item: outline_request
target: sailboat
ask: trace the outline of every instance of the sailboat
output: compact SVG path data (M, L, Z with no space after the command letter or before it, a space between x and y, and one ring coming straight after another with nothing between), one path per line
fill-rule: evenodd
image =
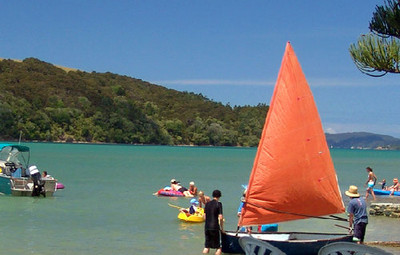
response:
M259 225L311 218L327 218L340 219L333 214L343 213L345 210L338 184L337 177L323 130L320 118L310 89L291 44L288 41L266 119L247 187L246 199L238 225L241 227ZM341 241L352 242L352 236L347 234L286 232L263 233L251 234L254 238L266 241L287 254L318 254L318 250L323 246L329 243ZM227 253L244 253L238 242L238 238L249 234L226 231L222 236L222 252Z

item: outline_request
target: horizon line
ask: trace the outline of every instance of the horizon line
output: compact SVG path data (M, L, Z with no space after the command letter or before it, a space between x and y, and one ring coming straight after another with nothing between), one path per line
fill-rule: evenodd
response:
M274 86L277 81L263 80L240 80L218 79L176 79L174 80L158 80L150 81L151 83L165 86L169 85L192 86L209 86L213 85L222 86ZM367 81L359 79L343 80L320 78L314 79L308 79L308 84L312 87L368 87L394 85L399 86L393 83L389 83L376 83L375 80Z

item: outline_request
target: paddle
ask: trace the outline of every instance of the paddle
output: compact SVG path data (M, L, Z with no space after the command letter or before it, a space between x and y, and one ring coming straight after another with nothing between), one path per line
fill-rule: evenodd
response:
M183 208L169 203L168 204L169 206L174 208L181 209Z

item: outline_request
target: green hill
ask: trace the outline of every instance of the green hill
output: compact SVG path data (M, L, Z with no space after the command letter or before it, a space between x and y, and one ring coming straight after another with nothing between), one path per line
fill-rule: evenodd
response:
M264 104L253 107L247 106L233 107L212 101L200 94L181 92L129 77L110 73L83 72L72 68L61 68L34 58L28 58L22 61L0 60L0 126L0 140L16 140L21 132L23 140L80 142L96 142L142 144L195 145L251 146L257 145L268 107Z

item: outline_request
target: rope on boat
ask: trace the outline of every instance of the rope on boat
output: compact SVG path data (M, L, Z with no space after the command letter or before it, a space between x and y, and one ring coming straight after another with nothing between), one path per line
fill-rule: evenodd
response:
M329 215L329 217L321 216L316 216L303 214L291 212L287 212L265 207L257 205L252 203L246 202L246 203L255 207L259 208L273 212L278 213L287 214L304 217L309 218L323 219L332 220L344 221L347 222L348 220L344 218L337 216L333 215Z

